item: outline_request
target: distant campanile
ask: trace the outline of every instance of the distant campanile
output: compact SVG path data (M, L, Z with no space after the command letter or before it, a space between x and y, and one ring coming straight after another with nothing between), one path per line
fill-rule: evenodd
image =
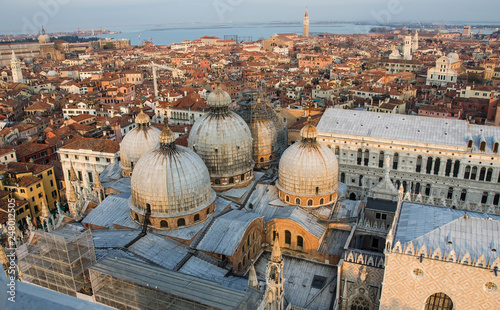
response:
M303 36L305 37L309 37L309 17L308 12L306 7L306 9L305 14L303 22Z

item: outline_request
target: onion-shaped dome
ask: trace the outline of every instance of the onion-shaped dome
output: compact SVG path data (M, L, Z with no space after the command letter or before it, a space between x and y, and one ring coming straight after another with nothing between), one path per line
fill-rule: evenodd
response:
M42 44L50 43L50 39L49 35L46 34L44 29L42 27L42 33L38 38L39 43Z
M160 131L155 127L150 126L150 120L148 116L142 111L136 116L135 121L137 127L126 134L120 145L120 163L122 170L122 174L125 176L130 176L134 167L142 156L147 152L157 147L159 142Z
M133 217L138 221L142 223L147 216L150 225L156 228L170 229L193 224L204 219L214 210L215 192L211 187L209 174L205 165L199 156L188 148L175 145L175 136L166 124L159 137L160 146L144 154L138 162L131 177L131 189L132 193L130 205Z
M203 160L209 171L213 188L219 190L223 190L238 186L244 186L250 182L253 178L252 140L250 129L242 118L235 113L229 110L230 96L219 87L214 91L215 95L208 95L207 104L211 107L211 111L198 119L194 124L190 132L188 140L188 146L198 154Z
M279 163L279 179L277 184L280 199L286 203L298 205L306 207L316 207L333 203L336 199L337 195L338 183L338 163L334 152L325 145L317 141L318 130L311 123L310 117L308 123L301 131L302 140L295 143L284 152Z

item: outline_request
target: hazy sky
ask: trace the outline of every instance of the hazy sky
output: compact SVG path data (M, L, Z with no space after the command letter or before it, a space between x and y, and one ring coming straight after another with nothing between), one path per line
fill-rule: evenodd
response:
M180 22L215 22L230 21L237 22L298 21L302 19L304 10L307 5L310 14L311 22L322 20L353 21L369 21L375 24L393 21L428 22L448 23L459 22L500 22L500 1L496 0L362 0L319 0L307 1L285 0L114 0L0 0L0 33L33 33L43 25L48 32L76 30L79 26L82 30L101 27L111 29L131 25L156 25Z

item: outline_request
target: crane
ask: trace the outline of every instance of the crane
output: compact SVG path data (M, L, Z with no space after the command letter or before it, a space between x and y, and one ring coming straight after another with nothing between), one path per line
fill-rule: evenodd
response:
M141 65L138 67L151 67L153 72L154 87L155 97L157 99L158 95L157 73L156 73L158 68L168 70L172 72L172 76L175 78L184 76L184 71L165 65L156 64L153 62L149 63L151 64L145 65Z

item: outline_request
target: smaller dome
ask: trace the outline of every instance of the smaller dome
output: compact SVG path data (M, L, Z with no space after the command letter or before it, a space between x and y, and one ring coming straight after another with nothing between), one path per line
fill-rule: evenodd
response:
M176 141L175 134L174 134L169 127L168 124L167 118L165 118L164 128L160 134L159 139L160 145L167 145Z
M135 121L136 124L147 124L151 121L150 120L149 116L144 113L141 108L141 112L136 116Z
M42 33L38 38L39 43L42 44L49 43L50 41L50 37L46 34L44 29L42 27Z
M457 61L459 61L459 59L460 59L458 54L453 52L451 53L450 53L446 56L449 58L451 58Z
M300 132L301 137L304 139L316 139L318 135L318 131L316 127L312 125L311 116L310 118L309 116L307 125L302 128Z
M210 93L207 99L207 105L214 108L220 108L229 107L231 104L231 98L229 94L218 86L212 93Z
M58 77L58 75L57 71L52 70L48 72L46 76L49 78L52 77Z

